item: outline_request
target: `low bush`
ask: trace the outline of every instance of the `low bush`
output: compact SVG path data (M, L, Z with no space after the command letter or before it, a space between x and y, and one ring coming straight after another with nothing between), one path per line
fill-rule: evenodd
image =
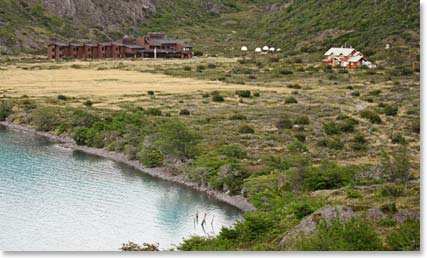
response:
M292 97L288 97L285 99L285 103L288 104L295 104L299 102L295 99L295 98L291 96Z
M217 65L213 63L209 63L207 66L207 68L211 69L215 69L217 66Z
M238 97L246 98L250 98L251 96L251 91L247 90L237 90L236 93L236 95L240 96Z
M67 100L68 99L65 95L61 95L61 94L57 96L57 99L60 100Z
M323 123L323 131L328 135L333 135L341 133L340 127L339 127L337 123L333 122Z
M136 158L145 166L151 168L161 166L164 159L163 155L157 150L148 148L142 148L144 149L139 152L138 151Z
M255 133L255 130L252 126L248 125L242 125L241 127L240 125L238 132L242 134L251 134Z
M218 94L216 94L212 96L212 100L215 102L224 102L224 97Z
M87 100L82 104L88 107L91 107L93 104L94 103L90 100Z
M60 118L58 110L56 108L52 108L44 107L45 108L40 108L35 110L32 114L32 122L35 126L37 130L45 132L51 131L55 130L56 126L59 125Z
M285 75L289 75L293 74L293 71L285 69L283 69L279 71L280 74Z
M399 113L398 112L399 109L397 105L386 105L383 110L385 115L390 116L395 116Z
M245 115L241 114L234 114L228 119L233 120L247 120L247 117Z
M376 124L381 124L382 122L382 121L379 115L373 111L367 110L363 110L360 112L360 116L363 118L368 119L371 123Z
M389 249L395 251L420 251L420 220L407 220L401 225L398 230L391 232L387 237L386 241L389 245Z
M175 120L166 120L158 130L157 134L155 134L154 146L159 150L162 155L171 155L181 159L193 158L200 152L198 145L202 137L195 131L191 129L185 124L179 121Z
M144 113L144 114L152 116L160 116L162 115L162 111L160 109L156 108L149 108L145 110Z
M300 116L298 117L294 120L294 124L301 125L308 125L310 122L310 120L308 116Z
M346 222L340 222L340 220L336 220L330 225L324 222L321 223L315 233L310 236L304 237L298 241L292 249L302 251L376 251L383 250L382 242L379 237L373 226L361 219L352 218L352 219Z
M398 144L405 145L407 142L404 136L401 135L403 134L397 133L399 134L395 134L391 136L391 142L394 144Z
M146 92L148 93L146 94L153 96L151 95L155 95L155 92L151 90Z
M190 115L190 111L187 109L182 109L181 111L180 109L179 115Z
M192 67L190 66L185 66L182 68L186 71L191 71L192 69Z
M363 134L358 134L353 138L352 143L352 148L355 150L359 151L366 150L367 148L368 143Z
M354 91L350 94L355 97L359 97L360 96L360 92L358 91Z
M294 124L294 123L291 119L287 117L283 117L282 119L277 122L276 123L276 127L279 129L292 129Z
M13 107L10 101L1 101L0 104L0 121L4 121L12 112L12 107Z

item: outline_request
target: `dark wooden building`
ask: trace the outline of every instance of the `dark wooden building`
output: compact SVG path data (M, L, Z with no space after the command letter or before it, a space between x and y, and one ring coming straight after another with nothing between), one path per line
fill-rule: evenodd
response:
M117 40L113 42L89 43L66 43L55 41L51 42L48 46L48 59L55 59L69 58L80 59L107 58L183 58L192 58L193 47L179 40L166 38L166 33L156 32L154 33L148 33L147 35L133 39L126 36L122 39Z

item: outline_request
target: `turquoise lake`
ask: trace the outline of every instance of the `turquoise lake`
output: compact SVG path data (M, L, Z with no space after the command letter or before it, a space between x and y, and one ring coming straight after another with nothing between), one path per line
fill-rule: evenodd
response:
M241 212L235 208L207 197L206 195L181 186L148 176L126 165L102 158L63 148L38 136L10 131L0 126L0 251L118 251L122 243L129 241L140 243L160 243L160 249L168 249L181 242L183 238L192 235L213 235L218 233L222 226L231 226L241 218ZM207 225L202 229L200 222L205 212L207 213ZM199 222L194 224L196 211L199 213Z

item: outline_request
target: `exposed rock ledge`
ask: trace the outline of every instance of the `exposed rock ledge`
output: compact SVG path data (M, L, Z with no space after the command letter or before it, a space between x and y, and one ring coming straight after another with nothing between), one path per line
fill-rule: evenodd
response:
M1 121L0 124L11 130L34 134L45 137L54 142L59 143L63 147L84 152L90 154L110 159L114 161L126 164L142 172L154 177L173 182L186 186L198 191L206 193L210 197L226 203L235 207L245 212L248 211L254 211L255 207L245 199L242 195L230 196L222 192L213 190L205 187L201 187L194 183L189 181L182 175L174 175L169 173L167 169L163 167L155 168L148 168L138 161L134 160L129 160L124 154L116 152L108 151L104 149L93 148L89 147L76 145L72 139L67 137L61 137L45 132L40 132L26 126L14 124L9 122Z

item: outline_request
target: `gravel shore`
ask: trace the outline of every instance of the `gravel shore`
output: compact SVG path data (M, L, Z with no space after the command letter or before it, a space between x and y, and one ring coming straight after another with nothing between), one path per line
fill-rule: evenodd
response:
M13 130L21 132L34 134L45 137L50 140L61 145L63 147L84 152L88 154L95 155L126 164L142 172L154 177L173 182L186 186L198 191L206 193L210 197L229 204L245 212L255 210L255 207L247 201L244 197L239 195L235 196L230 196L225 193L213 190L205 187L201 187L196 184L185 179L185 177L181 175L174 175L169 173L167 169L163 167L155 168L148 168L144 166L139 161L133 160L129 160L124 154L105 150L105 149L94 148L76 145L72 139L67 137L60 137L49 133L37 131L24 125L19 125L8 122L1 121L0 124L11 130Z

